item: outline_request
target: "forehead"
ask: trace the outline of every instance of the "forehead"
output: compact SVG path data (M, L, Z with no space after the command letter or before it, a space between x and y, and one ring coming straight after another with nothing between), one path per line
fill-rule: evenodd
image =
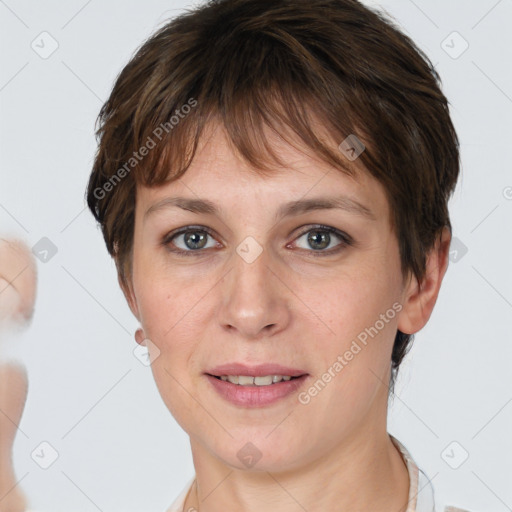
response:
M270 129L266 130L266 139L284 166L273 163L269 165L271 173L263 174L256 169L238 153L222 125L218 123L210 123L204 131L190 166L181 178L157 187L148 188L138 184L137 202L144 206L145 212L151 204L171 196L197 198L207 198L220 205L232 203L240 207L244 205L249 206L255 201L259 204L278 204L311 197L342 195L369 206L379 215L387 215L388 205L384 189L362 164L356 161L347 163L356 171L351 176L327 163L296 139L289 142ZM333 149L339 145L332 139ZM266 150L262 144L262 151Z

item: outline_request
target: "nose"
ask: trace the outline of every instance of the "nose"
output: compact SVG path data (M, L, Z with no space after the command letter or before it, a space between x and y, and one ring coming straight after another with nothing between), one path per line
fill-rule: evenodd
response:
M251 340L259 340L263 338L272 336L285 329L290 321L290 305L293 295L284 283L284 276L280 275L279 266L270 256L268 251L264 250L253 260L242 253L233 252L232 267L220 284L222 297L221 308L219 312L219 318L222 328L236 334L240 339Z

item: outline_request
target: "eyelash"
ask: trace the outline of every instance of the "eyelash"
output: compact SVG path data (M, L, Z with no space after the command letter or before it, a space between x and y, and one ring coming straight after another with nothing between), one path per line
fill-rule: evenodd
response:
M336 236L342 241L335 249L325 250L314 250L300 249L311 253L312 257L321 257L328 256L339 253L343 249L354 244L353 239L345 233L335 228L328 226L317 224L319 225L308 226L308 229L299 234L296 239L300 238L311 231L319 231L327 232ZM188 226L175 232L171 232L164 237L161 243L167 250L177 255L186 257L200 255L206 250L202 249L192 250L172 249L170 247L171 241L178 236L190 232L205 232L214 239L214 233L208 228L204 226Z

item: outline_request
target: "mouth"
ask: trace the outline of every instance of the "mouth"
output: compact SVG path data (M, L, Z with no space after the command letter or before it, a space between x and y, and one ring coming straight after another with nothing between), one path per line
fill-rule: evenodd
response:
M226 381L239 386L267 386L277 384L284 381L285 382L292 380L298 379L307 374L298 376L280 375L254 376L236 375L223 375L219 376L215 375L207 374L208 375L222 381Z
M237 377L242 377L242 386L246 379L244 378L269 378L280 377L287 380L309 374L305 370L272 363L267 363L255 365L249 365L242 363L238 363L234 362L220 365L210 369L205 373L214 377L222 378Z
M310 374L302 370L274 364L268 364L256 366L249 366L236 363L219 366L204 373L214 389L222 398L239 407L262 407L271 405L285 398L294 396L299 389L303 387Z

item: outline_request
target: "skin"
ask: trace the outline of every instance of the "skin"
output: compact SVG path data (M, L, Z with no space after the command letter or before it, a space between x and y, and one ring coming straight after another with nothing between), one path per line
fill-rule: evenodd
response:
M36 292L36 271L35 260L26 244L19 240L0 239L0 321L19 323L19 324L26 322L32 318Z
M407 509L409 482L406 466L386 431L391 352L397 328L408 334L424 327L432 312L447 265L450 234L447 228L428 258L426 278L421 289L414 279L402 279L397 239L389 223L389 206L383 187L361 167L356 178L351 178L316 158L274 137L275 150L287 165L268 179L249 172L249 164L233 152L221 126L213 125L201 145L191 166L180 180L155 188L138 187L131 279L123 291L144 332L136 337L140 344L147 337L156 357L151 367L160 393L170 412L190 437L197 484L187 498L184 510L261 512L271 505L273 512L307 510L398 511ZM347 350L360 332L371 326L397 301L403 308L306 406L298 402L297 393L265 408L238 408L217 395L203 373L216 365L229 362L259 363L275 362L299 368L310 374L301 391L308 389ZM274 214L282 204L293 200L343 194L362 203L372 210L375 220L340 209L314 211L275 221ZM186 211L174 206L143 216L160 199L176 196L209 199L221 207L221 216ZM213 232L206 245L188 257L169 252L169 248L193 251L181 234L166 246L161 241L171 232L190 225L209 227ZM306 238L316 224L331 226L348 234L356 243L346 247L335 234L320 257ZM248 235L254 238L264 251L249 265L235 250ZM262 456L255 466L248 469L236 455L248 441L257 447Z
M11 363L2 363L0 367L0 512L23 512L26 508L27 504L25 496L17 481L12 462L12 449L24 408L28 391L28 380L26 370L23 365ZM0 326L17 324L22 326L32 318L36 293L36 268L35 261L28 247L22 241L0 239ZM0 349L0 361L3 354Z
M10 364L0 364L0 494L0 512L22 512L26 510L27 502L24 494L18 483L12 461L12 449L17 432L17 427L22 417L28 390L28 381L25 366Z

